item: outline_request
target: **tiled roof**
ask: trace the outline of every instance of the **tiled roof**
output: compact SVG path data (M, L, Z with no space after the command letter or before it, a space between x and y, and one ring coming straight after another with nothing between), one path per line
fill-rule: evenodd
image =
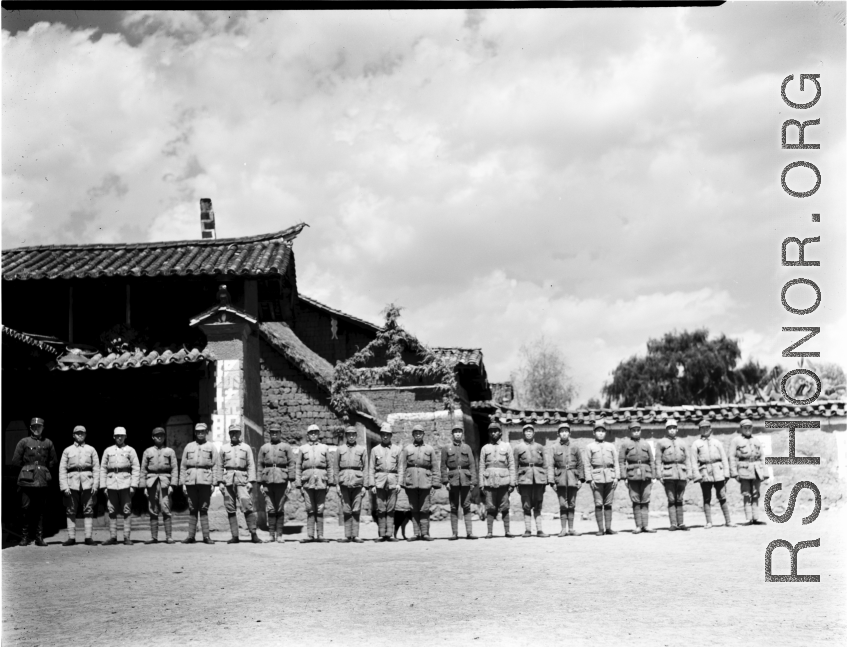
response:
M307 224L302 223L275 233L240 238L123 244L52 245L16 248L2 251L2 279L17 280L127 276L189 276L230 274L251 276L285 274L291 255L291 243Z
M41 350L54 355L58 355L61 351L49 343L46 343L35 336L25 333L17 331L2 324L2 332L3 334L23 343L33 346Z
M204 362L214 359L210 350L194 348L187 350L183 347L173 347L163 350L126 352L120 355L114 353L106 355L99 353L89 357L79 355L67 354L59 358L54 366L50 366L51 370L72 371L103 369L123 369L150 366Z
M307 304L340 318L346 319L370 329L374 332L378 332L382 329L380 326L333 308L304 295L302 293L298 293L298 299Z
M435 355L449 364L454 365L463 365L480 367L482 364L482 353L481 349L449 347L433 347L431 349Z
M663 423L671 417L679 422L695 424L704 418L714 422L737 422L745 418L753 420L771 419L783 416L800 417L847 417L847 400L819 400L810 405L795 405L784 401L737 405L684 406L668 407L634 407L617 409L565 410L524 410L485 402L488 407L493 407L492 417L503 424L554 424L564 421L574 424L593 424L598 418L610 423L626 423L636 419L644 424Z

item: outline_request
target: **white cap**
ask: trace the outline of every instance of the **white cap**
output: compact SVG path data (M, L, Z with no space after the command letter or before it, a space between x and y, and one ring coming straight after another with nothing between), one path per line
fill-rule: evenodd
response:
M673 418L670 418L666 421L665 426L667 428L672 426L674 427L678 427L677 421Z
M124 435L124 437L127 433L125 428L119 426L114 429L113 436L118 435Z

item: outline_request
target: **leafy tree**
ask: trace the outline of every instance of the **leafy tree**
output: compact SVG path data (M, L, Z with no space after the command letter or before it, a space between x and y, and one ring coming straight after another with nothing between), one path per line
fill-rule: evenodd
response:
M708 329L699 329L694 331L672 332L659 339L652 339L647 341L647 355L643 357L634 356L620 363L612 373L612 380L602 388L607 397L621 406L646 406L656 404L671 406L690 404L708 405L733 399L741 384L761 378L768 372L756 363L749 362L737 372L735 368L741 354L738 343L722 334L714 339L709 339Z
M519 368L512 376L518 406L533 409L566 409L578 391L568 372L568 365L560 348L542 336L530 343L523 345L520 349L521 362Z
M583 408L591 410L599 409L603 408L602 404L598 398L592 397L586 402Z

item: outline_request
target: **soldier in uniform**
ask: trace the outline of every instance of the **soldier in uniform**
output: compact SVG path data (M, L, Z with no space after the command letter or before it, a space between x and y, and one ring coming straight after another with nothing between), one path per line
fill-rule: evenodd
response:
M189 520L188 537L182 542L188 544L195 543L198 513L203 536L203 543L213 544L210 534L208 515L213 485L218 482L219 456L216 447L206 440L208 426L204 423L197 423L194 430L195 440L187 445L184 450L180 468L179 481L188 500L189 508Z
M399 468L401 450L399 446L392 443L392 428L388 423L384 423L380 428L381 443L371 450L370 459L368 463L368 474L367 485L376 498L375 512L378 526L379 540L393 542L399 541L394 536L394 512L400 487Z
M284 510L289 482L294 482L296 469L293 450L289 444L281 441L281 427L274 422L269 429L270 441L261 447L258 454L258 478L261 490L265 498L266 511L271 541L283 542L285 516Z
M484 498L487 522L487 539L493 538L493 524L498 511L501 513L504 526L504 533L507 538L513 537L510 533L509 503L509 496L516 486L516 476L514 456L509 443L501 441L502 429L498 423L493 422L488 425L489 436L492 442L483 446L480 454L479 473L480 491Z
M174 544L172 537L171 496L174 487L179 485L179 468L175 451L171 448L165 447L165 430L161 427L155 427L152 432L154 445L143 452L140 467L140 483L146 488L151 534L151 544L158 543L158 518L161 511L165 532L165 543Z
M106 491L107 508L109 516L110 538L103 545L117 545L117 517L119 510L123 517L123 544L132 545L131 536L131 500L139 483L140 465L135 449L126 444L126 428L116 427L113 433L115 444L104 451L100 472L100 487Z
M434 449L431 445L424 443L424 428L420 425L415 425L412 430L413 442L405 446L400 455L400 465L399 472L402 478L403 486L412 510L412 517L415 536L408 541L419 539L427 541L433 540L429 534L429 520L432 489L437 489L441 487L437 460Z
M559 537L576 534L574 530L574 523L577 493L579 488L585 479L582 455L578 448L570 442L570 427L568 423L563 423L558 426L558 442L551 447L548 458L547 477L548 484L557 494L559 503L561 528Z
M92 536L94 511L96 503L96 492L99 488L100 480L100 465L98 456L94 448L85 443L86 429L82 426L76 426L73 431L74 442L63 451L59 465L59 486L63 496L66 513L68 537L62 546L71 546L76 544L76 521L77 511L82 504L84 521L85 545L94 545Z
M458 540L459 507L463 513L467 539L476 540L472 530L471 495L473 489L478 483L477 469L472 450L464 441L464 427L462 422L454 422L452 430L452 444L441 448L441 483L447 489L450 508L450 516L452 535L451 540Z
M700 481L706 522L705 529L712 529L711 506L711 496L713 487L724 516L726 527L735 527L731 520L726 494L726 486L729 479L730 471L728 458L721 442L711 437L711 426L709 421L705 419L700 421L699 426L700 438L693 442L691 448L692 471L696 481Z
M337 448L335 470L338 494L341 504L345 529L345 538L340 542L345 543L364 543L359 537L359 526L365 479L367 472L367 452L366 447L357 443L358 433L355 427L349 425L345 430L345 443Z
M547 468L544 449L542 445L534 441L535 430L531 424L525 424L522 429L524 439L514 447L514 459L517 475L517 483L523 509L525 530L523 537L532 537L532 517L535 516L536 532L537 537L547 537L542 528L541 512L545 487L547 483Z
M671 531L681 530L688 532L689 528L684 523L684 494L687 483L691 476L689 472L689 453L684 443L676 437L678 429L675 419L670 419L665 423L667 437L660 439L657 443L655 462L655 470L657 477L662 483L666 492Z
M323 537L324 531L324 508L328 487L335 484L328 447L319 441L320 428L313 424L308 427L307 432L308 442L301 446L296 459L295 486L303 492L307 522L307 537L299 540L303 543L328 541Z
M626 479L631 500L636 528L632 534L638 534L642 532L655 533L654 529L648 528L649 516L649 505L652 482L654 475L654 459L653 452L648 442L641 439L641 426L639 422L633 420L629 425L630 438L623 441L619 452L620 470L622 477Z
M752 421L745 419L740 422L740 436L736 435L730 443L729 460L730 476L737 479L740 485L746 521L744 525L767 524L764 520L760 519L758 506L761 482L766 478L764 462L764 455L760 440L752 437Z
M219 455L221 469L218 478L218 486L223 496L232 536L227 544L240 543L237 516L237 504L241 506L251 538L251 543L262 543L257 534L257 516L252 499L252 489L256 479L256 472L252 449L241 441L242 431L238 423L232 423L229 429L230 442L222 446Z
M50 471L58 462L55 447L49 439L42 438L44 423L43 418L31 418L29 437L20 440L15 449L11 463L13 466L21 468L17 481L22 520L20 546L26 546L29 542L28 535L30 526L35 525L35 545L41 547L47 546L43 539L43 517L47 485L52 477Z
M584 458L585 472L585 477L591 488L595 506L595 517L598 527L597 536L618 534L611 529L612 517L612 508L614 493L621 476L618 455L614 444L605 441L606 430L604 421L597 421L594 426L594 441L587 445Z

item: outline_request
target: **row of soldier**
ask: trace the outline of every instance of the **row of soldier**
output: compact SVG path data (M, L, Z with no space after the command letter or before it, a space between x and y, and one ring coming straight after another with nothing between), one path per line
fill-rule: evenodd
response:
M666 437L658 441L656 451L642 438L639 422L629 424L629 437L618 447L605 440L605 424L601 421L594 426L594 440L582 452L571 442L569 424L558 425L558 440L547 449L534 440L534 426L523 426L523 439L514 447L501 439L502 430L496 422L487 427L491 441L482 448L478 464L459 423L452 430L452 444L442 448L440 462L420 425L412 429L413 442L402 448L392 442L393 430L386 424L380 430L381 442L368 454L353 426L345 429L345 441L333 452L320 439L320 428L312 424L307 431L308 441L296 452L282 440L279 425L269 428L270 441L262 446L255 462L251 448L241 441L241 427L229 428L230 441L219 450L207 438L206 424L195 425L195 440L186 446L179 464L174 450L165 446L164 428L153 429L153 446L144 451L140 462L134 449L126 444L126 429L118 426L114 431L115 444L104 452L101 463L94 448L85 443L86 431L81 425L73 428L74 443L65 449L59 462L59 483L66 509L68 538L63 545L76 544L76 512L82 507L86 544L92 544L92 529L97 490L104 490L111 534L105 545L118 544L118 514L123 517L123 543L130 545L131 497L139 486L146 488L152 543L158 543L158 519L162 516L166 543L172 544L171 496L174 487L181 487L189 503L189 531L184 543L194 543L199 521L204 543L211 543L208 513L214 486L221 490L231 529L230 544L239 542L236 509L241 506L253 543L263 543L256 534L257 517L251 494L256 482L264 496L271 541L282 541L285 503L292 485L302 492L307 518L307 536L302 542L323 542L324 538L324 508L328 489L335 487L341 503L346 542L360 543L359 526L363 497L368 489L372 494L380 541L398 541L394 536L394 512L400 487L406 490L416 539L430 540L429 521L433 490L443 486L448 492L452 539L459 539L459 510L463 513L467 539L474 539L470 497L477 484L483 498L489 539L498 512L503 520L505 536L510 537L509 496L517 486L524 512L525 536L531 536L534 517L537 537L549 536L542 530L541 511L545 487L553 488L559 500L561 536L573 535L577 491L587 481L593 495L598 535L616 534L612 527L612 501L618 482L625 479L632 504L636 533L656 531L647 526L652 481L661 481L667 496L671 530L688 530L683 518L683 496L689 481L701 482L707 529L711 527L711 494L714 489L728 527L732 526L725 490L731 477L739 481L748 525L760 523L757 500L764 471L762 446L752 435L752 422L743 420L727 454L720 442L712 438L708 420L699 422L700 437L689 447L677 437L677 422L666 422ZM36 545L43 546L42 525L43 488L57 459L51 441L42 438L43 419L33 418L30 437L19 441L12 463L22 468L18 481L24 520L21 545L27 545L32 514L36 514Z

